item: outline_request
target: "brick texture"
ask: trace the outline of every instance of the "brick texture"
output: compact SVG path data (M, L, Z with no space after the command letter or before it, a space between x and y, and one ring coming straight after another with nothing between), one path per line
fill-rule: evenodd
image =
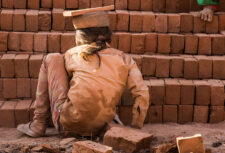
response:
M181 124L192 122L193 118L193 105L179 105L178 110L178 123L182 123Z
M156 80L152 79L150 80L151 88L151 104L156 105L162 105L164 104L165 94L165 88L164 81L162 80Z
M163 120L164 124L166 122L170 122L177 123L177 117L178 119L177 110L177 105L163 105Z
M30 79L28 78L17 78L17 83L16 81L17 87L17 97L20 98L27 98L31 97L31 95L30 90L31 92Z
M14 62L15 54L4 54L1 59L1 77L6 78L6 77L9 78L13 78L15 75L15 71Z
M30 56L29 65L29 69L30 77L33 78L38 78L39 71L42 63L43 55L32 55Z
M16 79L9 79L5 78L4 80L3 78L3 97L6 98L12 99L17 98L17 93L16 88L17 90L16 83Z
M14 110L16 106L17 102L13 101L7 101L7 103L6 101L0 109L0 114L1 112L0 119L1 121L0 126L8 127L9 128L15 128L16 124L15 126L15 121Z
M38 10L28 10L26 14L26 31L31 32L37 32L38 30Z
M25 54L18 54L20 55L16 55L15 60L15 73L16 77L25 78L29 77L29 66L28 68L29 64L29 55Z
M30 121L29 116L29 109L32 102L31 100L22 100L18 102L15 108L15 117L16 125L20 124L24 124Z

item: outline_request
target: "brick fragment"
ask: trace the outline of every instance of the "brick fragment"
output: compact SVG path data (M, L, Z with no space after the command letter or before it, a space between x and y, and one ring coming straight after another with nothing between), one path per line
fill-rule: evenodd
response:
M91 0L91 8L100 7L102 7L103 3L102 0L96 0L98 1L94 0Z
M127 1L128 0L115 0L115 9L118 10L126 10L127 8L127 4L128 6Z
M117 20L117 16L115 12L109 11L108 14L109 18L110 26L109 26L111 30L116 30Z
M199 13L200 12L196 13L193 14L194 22L193 32L196 33L205 33L206 29L206 22L202 20L201 19Z
M15 75L15 69L14 64L15 54L4 54L1 59L1 77L5 78L5 77L9 78L13 78Z
M81 9L90 8L91 4L90 0L79 0L78 4L79 2L79 9Z
M179 33L180 31L180 15L174 14L169 14L168 17L168 32L175 33Z
M24 124L30 121L29 118L29 109L32 102L31 100L22 100L18 102L15 108L15 117L16 125L23 124Z
M28 78L17 78L17 83L16 81L17 85L17 97L20 98L27 98L31 97L31 92L30 94L31 89L30 84L30 79Z
M128 10L136 11L140 10L141 4L141 0L134 0L136 1L132 0L128 0Z
M187 33L192 32L193 32L193 27L194 23L192 22L194 22L193 17L191 14L187 13L183 13L181 14L180 15L180 20L181 24L180 22L181 26L181 32Z
M166 122L170 122L177 123L177 105L163 105L163 122L165 123Z
M47 33L35 33L34 36L34 51L39 52L47 52Z
M219 21L218 16L213 16L213 20L210 22L206 22L206 33L218 33L218 32L219 28L218 30L219 26Z
M169 70L170 74L171 77L176 78L183 77L183 73L184 71L183 66L184 68L184 63L183 58L175 56L173 57L171 57L170 66Z
M52 29L56 31L63 31L65 27L65 17L63 15L63 11L65 10L61 9L53 9L52 12L53 18L52 18L53 20Z
M165 10L166 5L166 1L164 0L153 0L153 11L156 12L164 12Z
M103 144L106 145L110 146L114 149L112 150L122 150L130 153L137 152L142 149L148 148L150 143L152 139L152 135L148 133L145 133L139 130L129 128L119 127L113 127L105 133L103 140ZM123 145L125 143L128 145Z
M154 56L149 56L145 55L144 57L143 55L143 59L142 74L144 75L151 76L155 76L156 68L156 57Z
M8 41L7 43L8 39L8 32L0 32L0 52L6 52L7 50L7 45Z
M61 38L61 52L64 53L69 49L75 47L75 35L72 33L66 33L62 35Z
M175 104L179 105L180 103L180 95L181 87L179 82L177 81L179 80L173 79L166 79L165 82L166 91L166 95L165 104Z
M28 1L24 0L15 0L14 2L13 0L14 6L14 8L17 9L26 9L26 2Z
M197 79L198 77L198 63L196 59L192 58L184 58L184 78L187 79Z
M162 105L164 104L165 92L165 88L164 81L162 80L156 80L152 79L150 80L151 90L151 103L154 105Z
M16 77L25 78L29 77L29 66L28 68L29 62L28 64L29 59L29 55L27 54L18 54L20 55L16 55L15 60L15 73Z
M171 45L171 36L167 34L158 34L158 53L169 54L171 50L171 48L169 47L171 47L170 43Z
M199 106L195 105L194 108L194 122L207 123L208 121L208 109L209 111L208 106Z
M129 15L128 11L126 11L116 10L117 18L117 31L128 31L129 19Z
M162 123L162 106L150 106L149 117L149 122L152 123Z
M181 95L180 93L181 99L181 104L184 105L192 105L194 104L195 94L195 86L192 80L179 80L181 87Z
M171 53L178 54L179 54L183 53L184 49L184 45L185 47L184 42L184 35L176 34L171 34Z
M153 7L152 9L153 5L153 0L141 0L141 10L144 11L152 11Z
M79 7L78 2L78 0L66 0L66 8L69 9L77 9Z
M224 31L225 29L225 14L220 14L219 17L219 31Z
M145 50L146 54L151 54L156 53L157 47L157 34L155 33L147 33L145 36Z
M58 8L65 9L66 1L67 0L53 0L53 8Z
M225 40L225 36L217 34L213 35L211 35L212 37L212 54L215 55L224 55L225 53L225 42L224 44Z
M225 57L221 56L223 57L218 57L214 56L213 59L213 78L216 79L225 79L225 71L224 67L225 63Z
M168 29L167 28L168 20L167 15L163 14L156 14L155 29L156 32L165 33L167 33ZM155 1L157 0L153 0Z
M132 106L120 106L119 109L119 117L123 124L126 125L131 125L132 119Z
M141 12L136 11L132 11L131 13L130 11L130 22L129 31L134 32L142 32L143 14L142 16Z
M14 4L13 0L2 0L2 8L4 8L13 9L13 2Z
M10 31L14 30L13 29L13 12L15 11L11 10L2 10L1 13L1 30Z
M51 21L52 23L51 18L51 11L39 11L38 20L38 26L40 31L49 31L51 28Z
M144 46L145 42L145 34L132 34L131 39L131 53L139 54L143 54L144 52L144 48L145 50Z
M36 10L28 10L26 14L26 31L31 32L37 32L38 30L38 12L40 11Z
M35 100L36 96L37 85L38 83L38 79L31 79L31 94L32 100Z
M208 82L210 83L211 87L211 105L214 106L224 106L224 84L220 81L209 80Z
M25 31L25 18L26 10L20 9L16 10L14 10L13 19L13 31Z
M21 33L20 46L20 50L25 51L33 51L33 33L23 32L25 33Z
M118 37L118 49L125 52L125 53L129 53L131 49L131 34L129 33L117 33Z
M43 58L43 55L32 55L30 56L29 65L29 69L30 77L33 78L38 78L38 76L42 62Z
M53 4L52 5L52 0L41 0L41 8L52 8Z
M210 85L207 81L201 80L195 80L194 83L196 86L196 105L206 106L210 104L211 96L211 89Z
M191 35L187 34L186 36L185 34L185 53L188 54L197 54L198 44L198 37L195 35Z
M3 97L7 99L7 98L14 99L12 98L17 98L17 93L16 88L17 90L16 83L16 79L10 79L7 78L3 79Z
M162 77L164 78L169 77L169 72L170 58L166 56L158 56L156 62L156 77Z
M224 121L224 115L225 111L224 110L224 106L211 106L210 109L210 117L209 122L212 123L218 123Z
M212 78L212 63L213 63L211 58L210 58L206 56L196 56L197 59L199 64L199 73L198 75L200 79L208 79Z
M60 52L61 48L60 46L61 42L60 44L61 38L61 37L60 33L53 32L49 34L48 37L48 52L52 53L56 52Z
M6 101L8 102L4 102L4 103L0 109L0 114L1 112L0 119L1 121L0 126L2 127L15 128L16 124L15 126L15 119L14 110L16 106L17 102L13 101Z
M183 123L188 123L192 122L193 118L193 105L179 105L178 110L178 123L185 124Z
M144 32L154 32L155 30L155 21L156 23L155 19L155 15L151 12L142 12L143 19L143 23L142 30Z

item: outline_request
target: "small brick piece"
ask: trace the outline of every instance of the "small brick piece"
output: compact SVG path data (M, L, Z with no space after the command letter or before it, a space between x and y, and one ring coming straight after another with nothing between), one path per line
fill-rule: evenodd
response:
M206 29L206 22L201 19L199 14L197 13L198 14L193 14L194 22L193 32L196 33L205 33Z
M103 4L102 0L96 0L98 1L94 0L91 0L91 8L102 7Z
M15 128L16 124L15 126L15 117L14 113L17 102L13 101L6 101L8 102L4 102L4 103L0 109L0 114L1 112L0 119L1 121L0 126L2 127Z
M51 28L51 11L39 11L38 20L38 26L40 31L49 31Z
M181 32L188 33L192 32L193 30L193 23L194 25L193 21L194 23L193 16L191 14L185 13L181 13L183 14L180 14L181 30Z
M173 57L171 57L170 66L170 76L174 78L175 78L183 77L184 73L183 75L184 68L183 70L184 64L183 58L175 56Z
M210 109L210 117L209 122L212 123L218 123L224 121L224 115L225 111L224 110L224 106L211 106Z
M17 98L17 93L16 88L17 90L16 83L16 79L5 79L7 78L3 79L3 97L6 98L11 98L9 99Z
M198 37L195 35L191 35L187 34L189 35L185 35L185 53L188 54L197 54L198 44Z
M153 7L153 0L141 0L141 10L144 11L152 11Z
M154 105L163 105L164 103L165 92L165 88L164 81L162 80L156 80L152 79L150 80L151 90L151 103Z
M220 81L216 82L218 81L208 81L211 85L211 105L214 106L224 106L224 84Z
M142 12L143 19L143 23L142 26L143 24L142 31L145 32L154 32L155 30L155 21L156 23L155 19L155 15L151 12Z
M152 141L152 135L148 133L145 133L139 130L135 129L135 130L130 128L122 127L113 127L105 133L103 140L103 144L109 146L110 146L114 149L112 150L122 150L130 153L137 152L142 149L148 148L149 147L149 143ZM125 144L124 143L128 145L122 145L120 144Z
M29 55L25 54L18 54L20 55L16 55L15 60L15 73L16 77L25 78L29 77L29 66L28 68L29 62L28 64L29 59Z
M145 34L132 34L131 39L131 53L139 54L143 54L144 52L144 48L145 50L144 46L145 42Z
M184 78L187 79L197 79L198 77L198 63L196 59L192 58L184 58Z
M2 0L2 8L4 8L13 9L13 2L14 4L13 0Z
M64 53L69 49L75 47L75 35L72 33L66 33L62 35L61 36L61 52Z
M163 122L165 123L166 122L170 122L177 123L177 105L163 105Z
M31 79L31 96L34 101L36 97L37 83L38 85L38 79Z
M174 14L169 14L168 17L168 32L175 33L179 33L180 31L180 15Z
M183 53L184 49L184 45L185 47L184 42L184 35L176 34L171 34L171 53L178 54L179 54Z
M0 32L0 52L6 52L7 50L7 45L8 41L7 43L8 37L8 32Z
M218 33L219 23L218 24L219 21L218 16L213 16L213 20L210 22L206 22L206 33Z
M109 11L108 13L110 25L110 29L112 30L116 30L117 20L117 14L115 12Z
M28 0L28 4L27 5L29 9L39 9L40 7L40 0Z
M27 98L31 97L31 95L30 90L31 92L30 79L28 78L17 78L17 97L20 98Z
M158 32L163 33L167 33L167 29L168 19L167 15L163 14L157 14L156 16L155 27L155 31ZM155 0L153 1L157 1L159 0Z
M210 58L206 56L196 56L197 59L199 64L199 78L202 79L208 79L212 78L212 63L213 63L211 58Z
M164 12L166 7L166 1L164 0L153 0L153 12Z
M17 9L26 9L26 2L28 1L24 0L15 0L13 1L14 5L14 8Z
M23 32L25 33L21 33L20 45L20 49L23 51L33 51L33 33Z
M91 7L91 3L90 0L79 0L79 9L91 8L89 7ZM59 1L60 0L58 0L58 1Z
M178 112L178 123L185 124L183 123L188 123L192 122L193 118L193 105L179 105Z
M169 54L171 50L171 48L169 47L171 47L170 43L171 45L171 36L167 34L158 34L158 53Z
M198 54L201 55L211 55L211 46L212 48L211 37L209 35L203 34L197 34L199 40L198 45Z
M154 56L143 56L143 60L142 73L144 75L151 76L155 76L156 68L156 57Z
M53 8L58 8L65 9L66 1L67 0L53 0Z
M152 123L162 123L162 106L150 106L149 117L149 122Z
M225 53L225 42L224 44L225 40L225 36L217 34L218 35L212 35L212 54L215 55L224 55Z
M155 33L147 33L145 36L145 50L146 54L151 54L156 53L157 49L157 34Z
M29 69L30 77L34 78L38 78L39 73L43 58L43 55L32 55L30 56L29 65Z
M115 9L118 10L126 10L127 8L127 4L128 6L127 1L128 0L115 0Z
M22 100L18 102L15 108L15 115L16 125L23 124L24 124L30 121L29 118L29 109L32 102L31 100Z
M224 56L220 57L218 57L214 56L213 59L213 79L225 79L225 71L224 67L225 63L225 58Z
M54 53L55 52L60 52L61 48L60 46L61 42L60 44L61 40L61 36L60 33L53 32L55 33L50 33L48 36L48 52Z
M63 31L65 27L65 17L63 15L63 11L65 10L61 9L54 9L52 10L53 20L52 29L56 31Z
M53 1L51 0L41 0L41 8L52 8L53 4Z
M73 17L66 17L65 20L65 30L68 31L74 31L74 30L73 22L72 21Z
M194 104L195 94L195 86L192 80L179 80L181 87L181 104L184 105L192 105Z
M131 13L130 11L130 26L129 28L130 32L142 32L143 14L142 16L141 12L136 11L132 11Z
M207 81L201 80L197 80L195 81L194 82L195 86L196 84L196 105L206 106L210 104L211 96L211 89L210 85Z
M36 10L28 10L26 14L26 31L31 32L37 32L38 30L38 12L40 11Z
M77 9L79 7L78 2L78 0L66 0L66 8L69 9Z
M120 106L119 109L119 117L123 124L126 125L131 125L132 119L132 106Z
M15 69L14 64L15 54L4 54L1 59L1 77L5 78L5 77L9 78L13 78L15 75Z
M35 33L34 36L34 51L39 52L47 52L47 33Z
M10 34L9 32L8 39L8 50L13 51L19 51L20 49L20 34L22 33L16 32L11 32Z
M125 52L125 53L129 53L131 48L131 34L129 33L117 33L118 37L118 49Z
M170 62L170 58L166 56L158 56L156 62L156 77L161 77L165 78L169 77L169 70Z
M13 19L13 31L18 31L22 32L20 31L25 31L25 18L26 10L20 9L18 10L14 10Z
M140 10L141 4L141 0L134 0L136 1L132 0L128 0L128 10L136 11Z
M15 11L11 10L2 10L1 13L1 30L10 31L14 30L13 29L13 12Z
M224 31L225 29L225 14L221 14L220 16L219 14L219 31Z
M166 95L165 104L175 104L179 105L180 103L180 95L181 87L179 82L177 81L179 80L173 79L166 79L165 81L166 91Z
M117 17L117 31L128 31L129 21L129 15L128 11L124 11L118 10L116 11Z
M88 140L84 141L79 141L74 143L73 146L73 153L88 152L104 153L112 153L112 148L108 146L103 145L99 143L98 143Z
M195 105L194 108L194 122L207 123L208 121L208 110L209 112L208 106L199 106Z

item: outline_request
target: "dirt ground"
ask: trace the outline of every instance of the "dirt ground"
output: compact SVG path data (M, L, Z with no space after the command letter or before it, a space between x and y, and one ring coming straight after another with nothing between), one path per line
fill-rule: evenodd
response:
M195 123L180 125L172 123L164 124L148 124L144 126L143 131L148 132L154 135L154 138L151 144L152 146L167 142L174 142L177 136L191 136L197 134L202 134L203 136L205 147L211 149L213 153L225 153L225 121L218 124L203 124ZM62 152L68 153L72 151L72 147L73 141L67 144L62 145L61 140L64 139L62 136L58 135L56 131L52 128L47 129L47 136L40 138L31 138L20 133L14 128L8 129L10 128L0 128L0 153L4 153L7 152L11 153L28 152L31 150L31 152L35 152L33 148L40 145L45 144L51 144L54 148L58 148ZM39 152L43 152L41 149Z

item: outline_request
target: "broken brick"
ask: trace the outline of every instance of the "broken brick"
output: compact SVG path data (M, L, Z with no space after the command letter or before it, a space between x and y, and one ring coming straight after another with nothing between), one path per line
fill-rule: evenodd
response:
M98 143L88 140L84 141L79 141L74 143L73 146L73 153L88 152L104 153L112 153L112 148L108 146L103 145L99 143Z

